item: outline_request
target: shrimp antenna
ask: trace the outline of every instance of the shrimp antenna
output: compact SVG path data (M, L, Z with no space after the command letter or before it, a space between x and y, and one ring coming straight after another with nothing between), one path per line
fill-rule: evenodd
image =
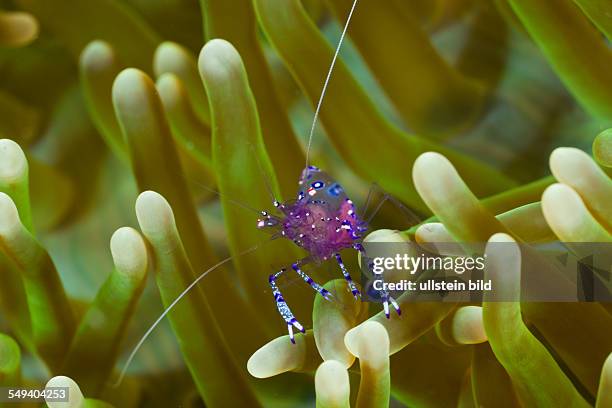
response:
M359 0L354 0L346 21L340 38L338 43L330 66L316 107L308 139L306 154L306 168L309 163L309 155L313 136L316 126L320 110L335 64L351 20L354 11Z
M235 255L230 256L220 261L202 273L180 294L177 297L162 313L157 319L149 328L141 338L131 352L116 382L111 387L115 388L119 386L123 380L130 365L135 356L143 344L149 336L164 318L188 292L198 284L203 278L216 269L225 264L234 258L242 256L254 251L262 244L258 244L250 248Z
M257 155L255 150L256 148L253 144L249 144L250 147L254 158L261 176L264 184L269 195L272 201L272 202L276 202L277 200L272 189L272 187L270 181L266 176L262 165Z

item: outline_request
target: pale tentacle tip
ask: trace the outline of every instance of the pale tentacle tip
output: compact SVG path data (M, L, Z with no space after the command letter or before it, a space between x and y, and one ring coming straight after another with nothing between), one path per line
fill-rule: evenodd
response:
M60 402L51 400L46 401L47 406L51 408L78 407L83 407L85 403L84 397L77 383L69 377L65 376L55 376L49 380L45 386L45 388L68 388L67 395L69 400Z
M388 337L387 329L380 323L375 321L368 320L348 331L346 333L344 337L344 344L347 350L353 355L360 359L359 350L362 339L372 333L382 333L381 330L385 332L387 339Z
M482 307L470 305L472 306L465 306L458 309L453 318L452 325L452 331L455 341L460 344L478 344L486 342L488 339L484 326L483 320Z
M18 143L10 139L0 139L0 178L6 183L13 183L22 180L25 175L27 175L28 165L25 155Z

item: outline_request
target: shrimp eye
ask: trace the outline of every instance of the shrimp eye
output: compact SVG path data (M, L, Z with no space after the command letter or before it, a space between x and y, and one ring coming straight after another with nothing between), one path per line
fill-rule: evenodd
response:
M318 190L324 187L324 183L320 181L317 181L311 184L311 185L313 188Z

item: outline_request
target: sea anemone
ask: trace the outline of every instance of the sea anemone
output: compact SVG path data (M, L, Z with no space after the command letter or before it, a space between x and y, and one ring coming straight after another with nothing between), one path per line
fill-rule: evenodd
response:
M351 0L68 1L16 0L4 2L0 20L0 274L0 386L18 388L67 387L70 407L219 406L421 407L472 406L612 406L612 319L609 302L519 302L524 245L562 242L569 256L588 257L581 243L612 243L612 67L610 5L601 1L561 0L551 3L522 0L474 1L460 0L359 2L324 98L310 151L307 135ZM294 196L306 158L335 176L356 203L365 203L371 182L379 186L371 201L394 197L376 209L366 242L418 245L451 256L479 252L488 257L484 277L495 283L511 301L500 302L485 294L481 302L414 302L408 292L397 299L403 316L387 318L375 302L356 302L340 275L321 265L315 273L335 299L330 302L289 278L279 283L288 302L307 329L292 345L275 308L267 276L306 255L288 240L269 240L255 225L257 213ZM356 277L362 258L347 253L347 266ZM149 333L148 329L168 306L164 322ZM174 301L199 278L183 298Z

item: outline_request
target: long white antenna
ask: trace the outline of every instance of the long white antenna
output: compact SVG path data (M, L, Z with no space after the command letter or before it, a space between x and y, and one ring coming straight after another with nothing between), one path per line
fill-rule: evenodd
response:
M211 272L236 257L242 256L255 250L260 246L256 245L236 255L228 257L220 261L198 276L162 313L141 338L132 351L123 367L119 377L112 387L115 388L121 384L130 365L133 359L143 344L149 336L164 318L183 297L206 276Z
M320 110L330 79L346 33L354 11L359 0L354 0L345 24L339 41L337 46L330 66L324 83L320 97L317 104L313 120L308 139L306 154L306 167L309 163L309 155L313 136L316 126Z
M132 361L139 350L149 336L164 318L184 296L208 274L217 268L228 262L236 256L241 256L253 251L259 247L257 245L234 256L231 256L219 262L204 272L199 276L170 304L150 327L138 342L130 354L117 380L112 386L114 388L121 384ZM331 76L354 11L359 0L354 0L337 46L330 66L318 101L313 120L308 139L306 157L306 166L308 165L310 148L319 113Z

